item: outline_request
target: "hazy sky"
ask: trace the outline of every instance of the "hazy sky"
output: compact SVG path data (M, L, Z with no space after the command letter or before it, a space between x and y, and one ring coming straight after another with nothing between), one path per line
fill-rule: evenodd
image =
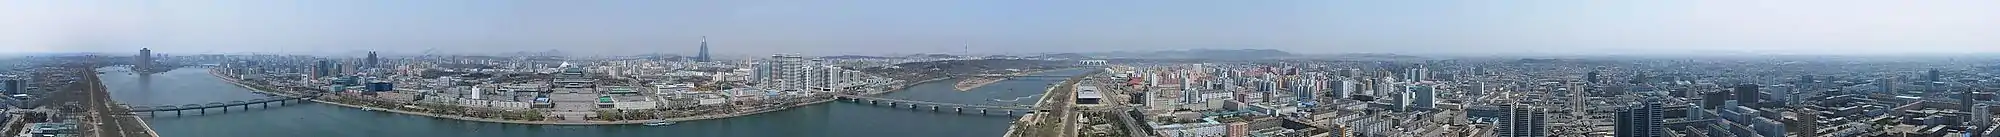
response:
M365 50L415 54L429 48L448 53L535 51L564 48L564 52L622 54L655 53L692 54L701 36L709 36L713 52L731 54L798 53L817 54L860 54L945 52L1001 53L1219 48L1268 48L1304 53L1382 52L1427 54L1450 53L1689 53L1714 52L1833 53L1925 53L2000 52L2000 7L2000 0L1924 0L1902 1L1868 0L1663 0L1651 1L1593 0L1441 1L1419 0L852 0L652 0L630 1L449 0L0 0L0 53L85 51L123 53L146 47L165 53L288 52L300 53L348 53Z

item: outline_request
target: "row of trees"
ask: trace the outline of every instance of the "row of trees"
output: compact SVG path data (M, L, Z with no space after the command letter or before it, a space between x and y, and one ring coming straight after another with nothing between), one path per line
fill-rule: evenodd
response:
M514 120L543 121L550 118L540 111L534 110L510 110L489 108L469 107L445 104L427 103L415 103L385 100L362 97L355 97L342 95L338 96L323 97L322 100L380 108L384 108L405 111L421 112L442 115L448 115L480 118ZM406 106L416 106L414 107L404 107Z

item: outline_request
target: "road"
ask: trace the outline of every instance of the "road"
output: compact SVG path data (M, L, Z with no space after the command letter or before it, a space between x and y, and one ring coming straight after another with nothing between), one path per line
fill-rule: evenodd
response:
M126 112L127 108L119 105L112 100L105 86L97 77L94 67L85 68L76 68L76 74L81 77L77 85L72 85L71 91L83 92L86 96L82 101L86 109L83 122L88 137L156 137L136 115Z
M1058 84L1043 97L1036 108L1045 108L1049 112L1036 112L1035 122L1025 123L1035 125L1014 125L1027 128L1016 128L1025 130L1017 136L1043 137L1070 137L1077 136L1079 115L1075 112L1078 108L1074 107L1075 91L1076 86L1089 78L1102 72L1103 71L1095 71L1077 76Z

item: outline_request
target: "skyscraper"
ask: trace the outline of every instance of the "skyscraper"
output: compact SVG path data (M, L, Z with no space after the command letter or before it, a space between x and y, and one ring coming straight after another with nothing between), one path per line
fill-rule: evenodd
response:
M377 53L373 51L369 51L365 57L365 61L362 67L365 68L378 68L379 62Z
M1759 91L1760 86L1755 84L1745 84L1734 87L1736 95L1735 96L1737 101L1740 106L1757 106L1759 99L1760 92Z
M149 73L154 71L154 65L153 61L154 61L152 53L150 49L146 48L142 48L139 52L141 52L136 57L134 64L135 66L134 70L143 73Z
M1665 137L1665 129L1663 121L1664 113L1663 106L1658 100L1648 99L1648 100L1637 102L1628 106L1617 113L1617 120L1615 124L1616 136L1621 137Z
M706 36L702 36L701 38L701 42L699 46L699 50L696 59L696 61L701 62L708 62L712 61L709 51L708 43L706 41Z

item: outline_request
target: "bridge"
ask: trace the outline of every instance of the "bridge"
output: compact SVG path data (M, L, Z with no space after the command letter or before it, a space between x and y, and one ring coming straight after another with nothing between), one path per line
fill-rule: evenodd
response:
M150 115L155 115L160 113L169 111L173 112L177 115L181 115L185 111L197 111L201 114L206 114L206 110L213 108L220 108L224 112L228 112L231 107L241 107L246 110L253 106L260 106L260 108L268 108L274 103L282 106L288 101L301 102L321 96L322 94L310 94L301 96L281 95L259 92L255 93L276 96L276 98L269 98L221 102L217 102L197 104L173 105L151 106L133 106L126 112L146 112Z
M1020 111L1024 114L1047 111L1049 110L1018 106L1002 106L950 103L897 99L852 95L834 95L837 99L859 103L867 103L871 105L887 104L890 107L906 107L909 109L921 109L927 106L931 111L941 112L947 108L958 114L968 114L967 109L976 110L980 115L997 114L1002 114L1010 116L1014 115L1016 111ZM1003 112L994 113L989 111L997 111Z

